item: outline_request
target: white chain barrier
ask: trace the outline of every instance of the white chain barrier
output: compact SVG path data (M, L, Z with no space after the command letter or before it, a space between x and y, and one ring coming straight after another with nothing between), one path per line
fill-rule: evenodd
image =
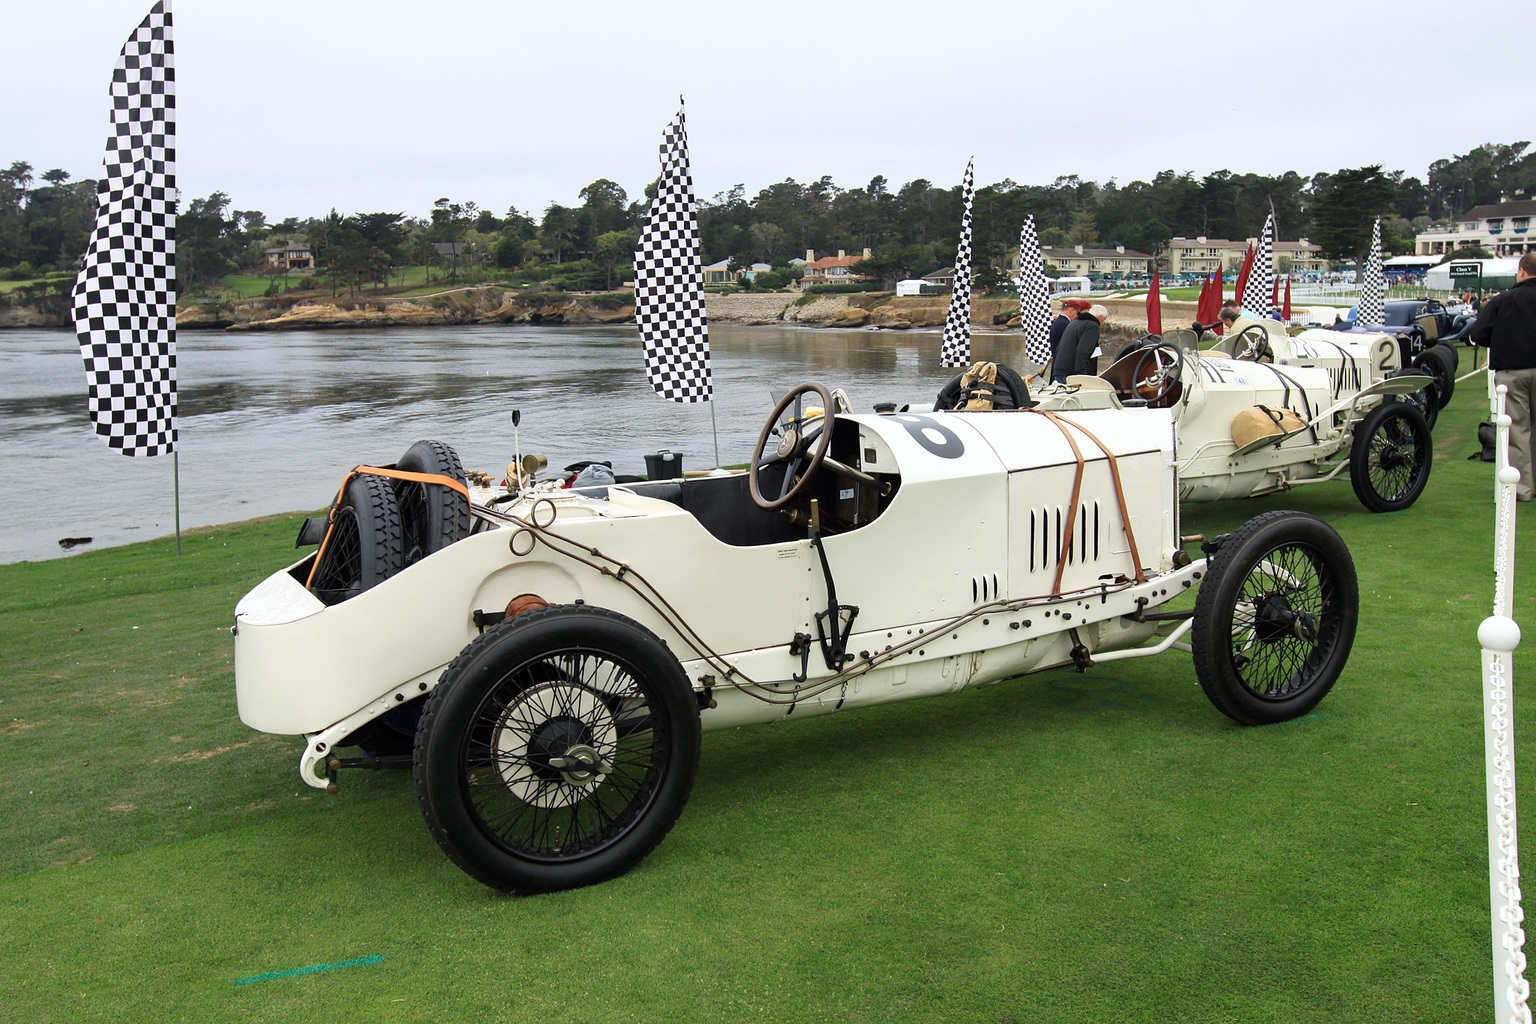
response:
M1494 388L1489 374L1492 417L1496 428L1496 461L1495 598L1493 614L1480 624L1477 637L1482 648L1492 938L1496 1024L1532 1024L1528 1002L1530 987L1524 976L1526 966L1518 852L1512 694L1512 656L1521 639L1519 627L1511 616L1515 539L1515 487L1521 472L1508 464L1510 418L1505 412L1505 386Z

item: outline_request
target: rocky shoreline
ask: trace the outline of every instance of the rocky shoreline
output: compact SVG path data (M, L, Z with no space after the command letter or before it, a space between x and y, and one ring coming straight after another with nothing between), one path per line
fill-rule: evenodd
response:
M223 330L236 333L291 330L374 329L500 324L569 325L618 324L633 322L634 308L613 296L511 291L492 287L472 287L418 297L258 299L212 304L189 304L178 308L177 325L180 330ZM706 296L707 316L712 323L841 328L938 329L947 316L948 295L894 297L888 293L809 295L785 293L741 293ZM1144 299L1100 299L1111 312L1106 334L1112 338L1134 338L1147 331ZM971 321L977 330L1018 330L1018 318L999 324L1002 315L1017 309L1016 301L1007 297L976 296L972 298ZM0 327L69 327L69 322L22 307L0 310ZM1164 301L1163 318L1166 325L1182 325L1194 320L1195 303Z

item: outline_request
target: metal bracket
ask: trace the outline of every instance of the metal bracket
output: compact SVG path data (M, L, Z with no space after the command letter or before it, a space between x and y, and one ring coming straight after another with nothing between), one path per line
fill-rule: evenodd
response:
M1093 665L1089 650L1082 644L1075 627L1068 631L1073 643L1071 651L1071 658L1078 672L1083 673Z
M798 656L802 659L800 672L792 675L793 682L802 683L806 681L808 672L808 661L811 648L811 642L812 638L810 634L797 632L789 647L789 653L793 656Z

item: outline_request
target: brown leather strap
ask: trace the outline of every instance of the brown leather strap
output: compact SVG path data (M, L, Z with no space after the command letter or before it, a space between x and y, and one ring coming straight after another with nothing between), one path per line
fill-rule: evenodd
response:
M327 515L328 523L325 535L316 554L304 588L309 589L330 541L335 525L335 516L345 495L346 490L352 479L360 475L374 475L422 483L446 486L462 494L467 502L471 500L465 484L451 477L440 474L430 474L399 470L393 467L377 467L361 465L354 468L344 479Z
M1035 409L1028 409L1043 415L1057 426L1072 447L1078 463L1070 509L1072 518L1076 519L1078 512L1077 506L1085 465L1085 460L1068 430L1068 426L1078 429L1093 442L1106 457L1111 473L1117 502L1122 518L1122 523L1129 545L1136 581L1143 584L1146 580L1132 527L1116 456L1095 435L1080 424L1064 418L1053 412ZM1064 542L1052 594L1059 594L1067 546Z

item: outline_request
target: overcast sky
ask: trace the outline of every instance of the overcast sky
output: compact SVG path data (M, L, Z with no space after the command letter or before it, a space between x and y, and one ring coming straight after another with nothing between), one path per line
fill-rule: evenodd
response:
M185 199L224 190L235 206L281 217L383 211L425 216L438 197L539 213L552 201L577 206L580 187L610 177L636 197L657 172L656 147L681 94L686 98L696 191L701 199L742 182L750 194L789 175L805 183L827 173L845 189L884 173L894 185L919 177L952 187L974 153L978 185L1004 180L1043 185L1066 173L1097 181L1148 179L1160 170L1307 173L1378 163L1423 178L1430 162L1480 145L1536 138L1536 66L1526 58L1530 30L1518 6L1486 0L1400 0L1391 4L1309 0L1272 4L1114 0L1070 4L988 0L773 3L454 0L408 3L397 0L175 0L179 184ZM54 0L5 5L0 91L6 98L0 158L92 178L99 172L108 116L107 91L118 50L153 0Z

